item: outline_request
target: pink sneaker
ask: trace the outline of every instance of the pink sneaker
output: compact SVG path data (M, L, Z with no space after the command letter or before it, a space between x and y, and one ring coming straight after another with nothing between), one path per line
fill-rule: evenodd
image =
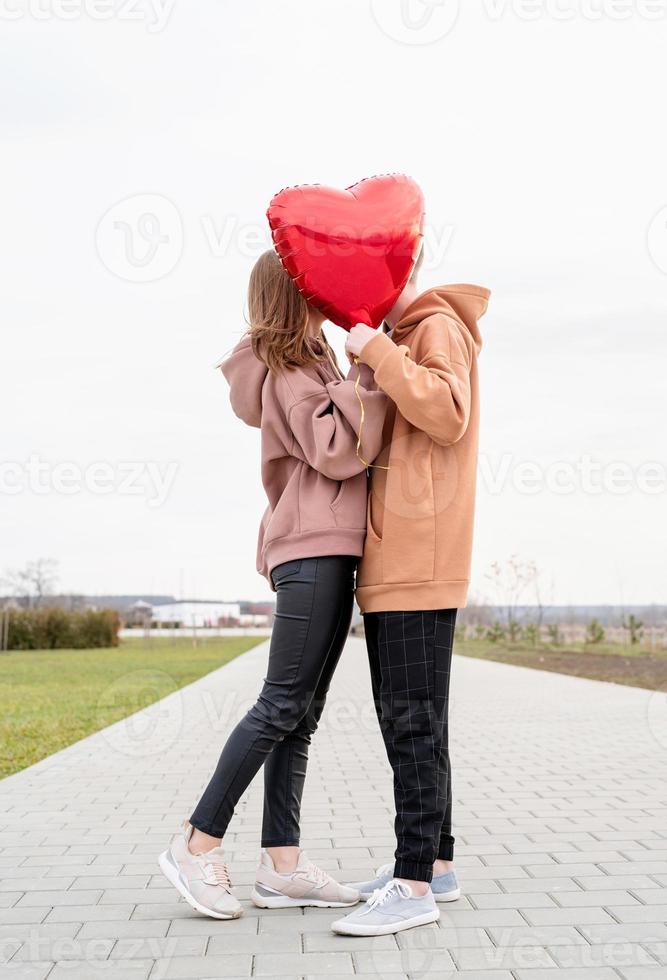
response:
M251 893L251 899L256 906L269 909L295 907L344 907L356 904L360 899L359 891L341 884L308 860L306 855L302 850L296 870L288 875L276 872L272 859L266 850L262 849L261 858L257 871L255 885Z
M186 821L183 826L183 831L176 835L169 848L159 856L159 864L163 873L196 912L218 919L228 919L240 917L243 911L242 906L232 892L232 884L227 866L223 860L223 851L221 847L216 847L206 853L194 854L190 851L188 844L194 828Z

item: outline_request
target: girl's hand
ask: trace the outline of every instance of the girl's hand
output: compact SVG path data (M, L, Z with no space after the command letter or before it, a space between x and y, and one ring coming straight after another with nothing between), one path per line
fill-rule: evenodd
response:
M376 331L367 325L359 323L348 332L345 348L348 355L356 356L360 356L366 344L376 335Z

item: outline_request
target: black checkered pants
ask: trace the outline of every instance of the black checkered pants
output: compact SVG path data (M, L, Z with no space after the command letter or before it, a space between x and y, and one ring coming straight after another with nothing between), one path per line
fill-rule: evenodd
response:
M448 712L449 684L456 609L434 611L366 613L364 619L375 705L388 756L394 775L396 850L394 876L410 880L431 881L434 859L453 860L454 841L451 832L451 777L448 747Z

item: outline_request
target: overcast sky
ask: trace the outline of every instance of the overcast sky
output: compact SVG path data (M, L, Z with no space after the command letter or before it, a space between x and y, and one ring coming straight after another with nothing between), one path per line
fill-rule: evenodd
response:
M665 602L667 538L666 426L667 146L664 128L667 16L661 4L605 0L467 3L384 0L251 0L247 3L71 0L63 8L54 0L16 0L0 10L1 310L0 400L2 432L0 571L41 556L59 559L61 588L83 592L161 592L205 598L265 597L270 592L254 568L257 527L264 506L256 435L233 417L216 363L242 334L247 273L268 239L263 212L272 194L283 186L312 181L344 186L373 173L404 171L419 180L427 200L427 256L423 285L468 281L491 287L493 297L483 324L481 457L473 583L475 595L491 597L485 575L491 562L516 554L542 567L547 600L558 602ZM343 332L330 324L327 335L342 350Z

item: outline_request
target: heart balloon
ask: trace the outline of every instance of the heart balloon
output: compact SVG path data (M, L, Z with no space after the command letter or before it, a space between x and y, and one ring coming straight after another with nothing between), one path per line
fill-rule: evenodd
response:
M348 330L358 322L377 328L394 304L408 281L421 245L424 209L423 195L418 185L408 176L396 174L368 178L344 190L318 185L302 185L281 190L271 201L267 214L275 247L284 267L304 297L331 321Z

